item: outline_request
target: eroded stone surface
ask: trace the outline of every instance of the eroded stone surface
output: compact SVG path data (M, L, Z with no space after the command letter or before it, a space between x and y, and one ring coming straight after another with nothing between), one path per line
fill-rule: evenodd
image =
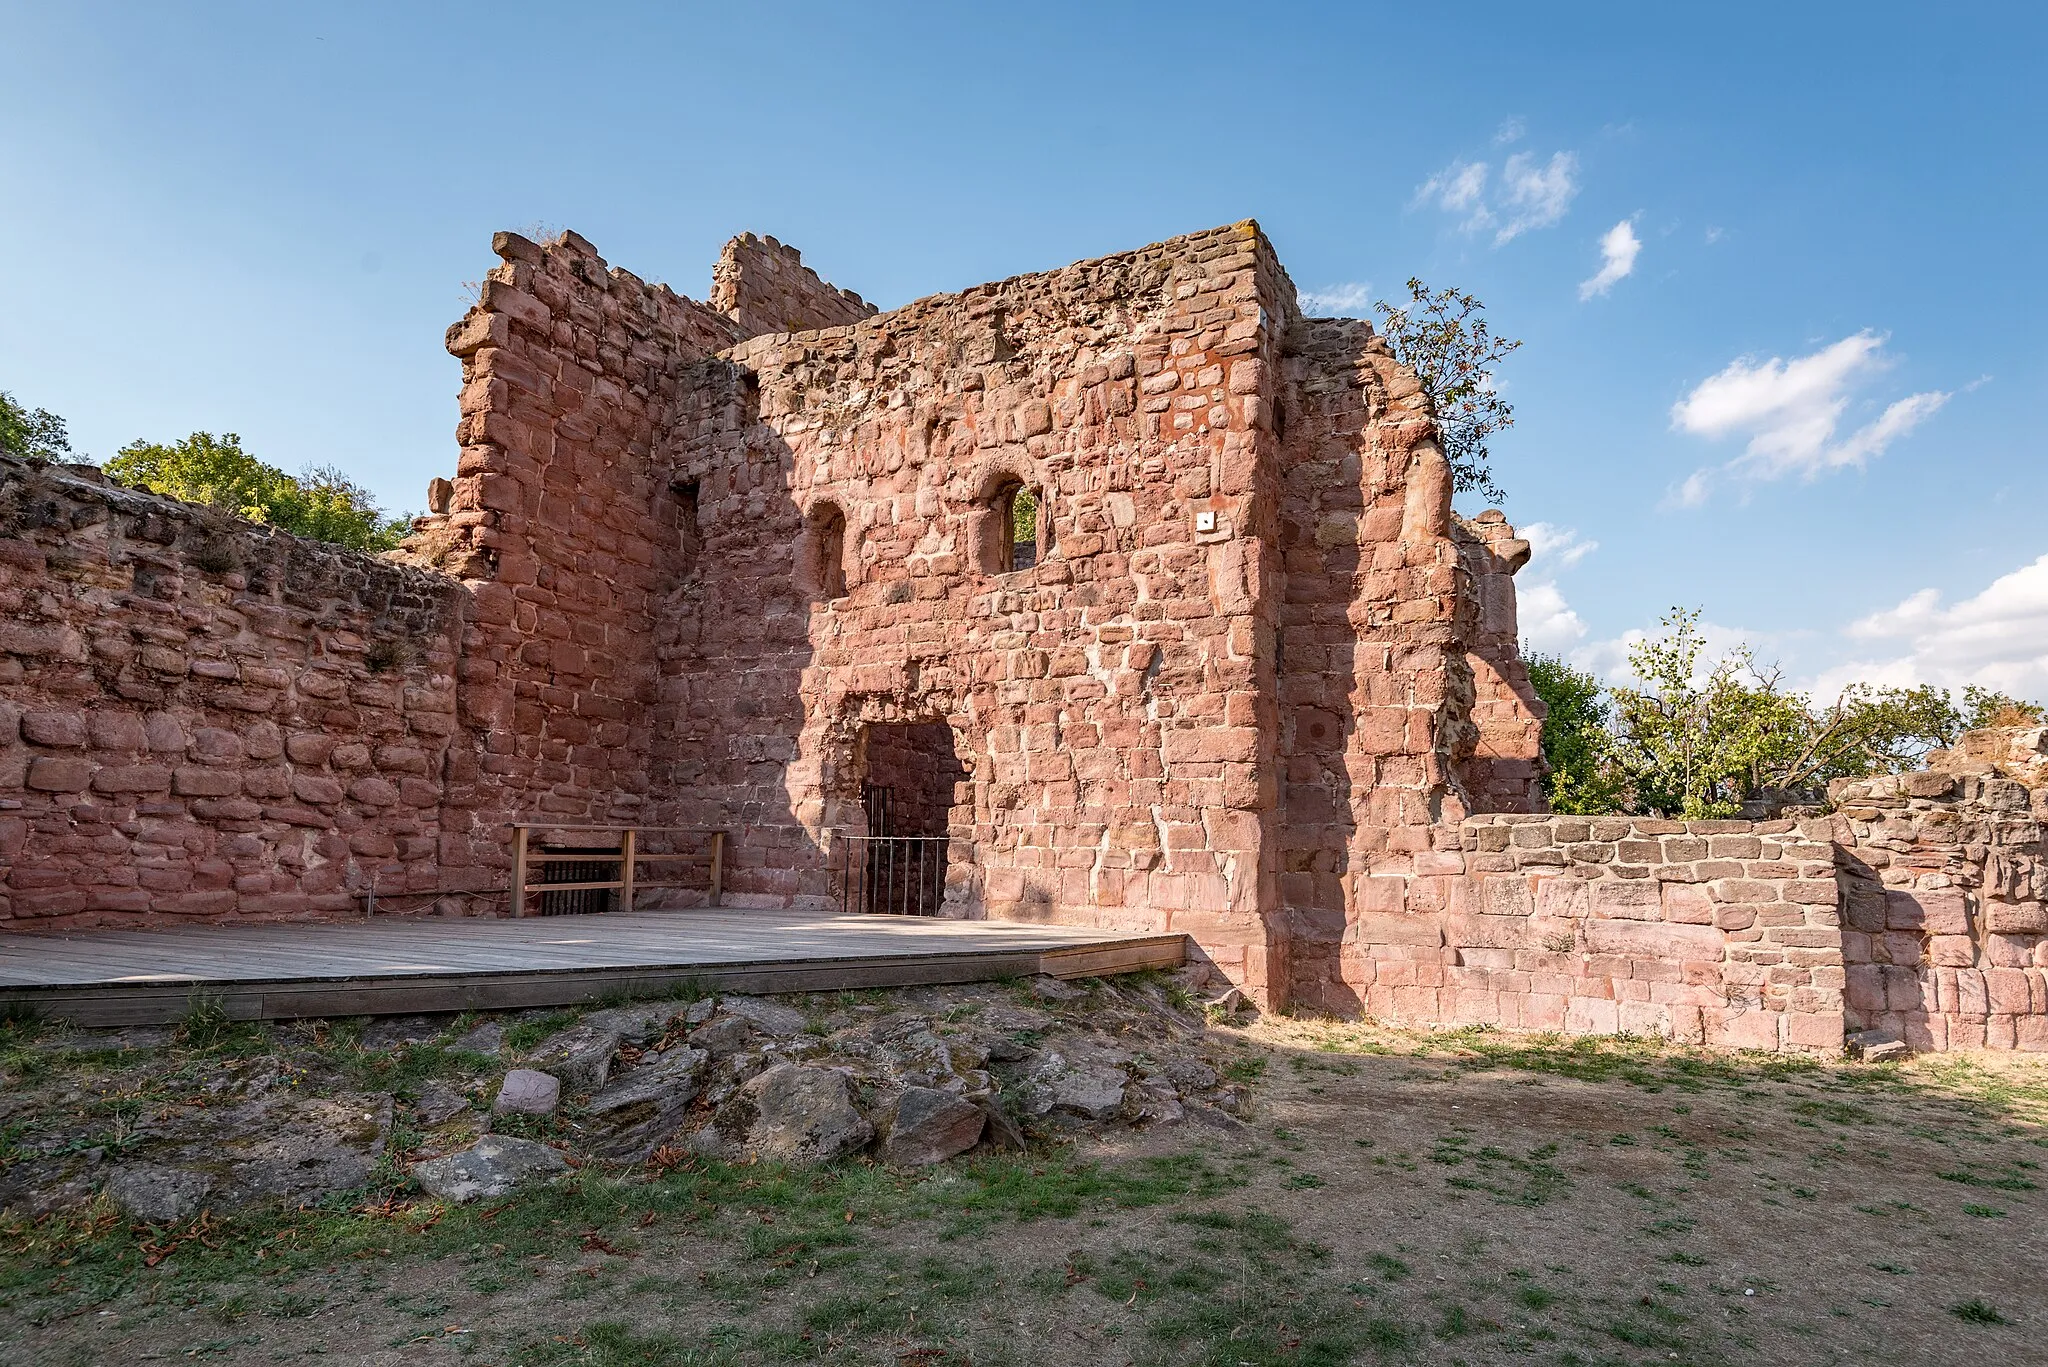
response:
M508 1195L520 1187L568 1172L569 1166L560 1154L542 1143L501 1135L485 1135L467 1150L413 1164L409 1172L430 1195L458 1204Z
M898 1104L880 1155L885 1161L900 1166L924 1166L939 1162L970 1149L980 1138L985 1124L982 1107L952 1092L923 1087L906 1088Z
M749 1151L784 1162L812 1164L831 1160L864 1148L874 1135L874 1126L855 1106L846 1074L835 1069L786 1063L770 1068L747 1083L743 1091L755 1115L745 1134Z
M527 1067L554 1075L566 1092L575 1094L593 1091L602 1086L608 1077L621 1040L617 1031L586 1021L556 1034L538 1044L525 1058Z
M545 1115L553 1113L560 1103L562 1084L554 1075L536 1069L511 1069L503 1080L493 1104L494 1113Z

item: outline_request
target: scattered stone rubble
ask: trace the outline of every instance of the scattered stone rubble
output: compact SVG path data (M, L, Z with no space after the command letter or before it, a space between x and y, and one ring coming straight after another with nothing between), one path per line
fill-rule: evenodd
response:
M931 1165L973 1150L1069 1140L1119 1129L1191 1122L1235 1130L1244 1099L1206 1054L1203 1008L1186 988L1200 968L1174 982L1109 980L1082 987L1037 979L1025 991L989 984L772 1000L743 996L641 1003L594 1012L519 1051L510 1045L534 1011L455 1030L454 1018L383 1019L366 1024L353 1047L396 1061L419 1049L441 1049L446 1069L395 1094L354 1089L320 1047L326 1022L278 1026L272 1054L207 1062L213 1081L144 1115L112 1142L95 1142L94 1120L66 1121L88 1097L83 1088L9 1086L0 1119L24 1130L0 1164L0 1208L31 1214L84 1205L100 1194L141 1222L170 1222L267 1203L307 1204L362 1190L403 1170L429 1195L456 1203L492 1198L588 1164L636 1166L692 1156L814 1164L863 1154L902 1168ZM50 1051L105 1047L92 1031L47 1039ZM176 1060L154 1036L133 1052L137 1060Z

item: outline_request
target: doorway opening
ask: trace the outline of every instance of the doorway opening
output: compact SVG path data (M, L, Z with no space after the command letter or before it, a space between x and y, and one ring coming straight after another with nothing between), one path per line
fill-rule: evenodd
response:
M842 833L834 865L841 911L930 916L939 914L944 895L952 813L967 771L958 754L951 726L941 722L922 723L877 723L862 727L857 750L863 831Z

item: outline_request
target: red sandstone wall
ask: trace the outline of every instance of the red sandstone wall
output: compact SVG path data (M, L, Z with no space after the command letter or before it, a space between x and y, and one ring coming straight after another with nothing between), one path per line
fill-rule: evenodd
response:
M0 921L17 928L175 917L330 916L360 913L360 894L374 886L384 910L423 910L459 881L438 857L441 830L466 818L443 787L451 756L463 746L456 717L456 641L462 629L466 596L448 580L361 556L55 468L0 459Z
M770 237L764 239L748 233L729 240L714 270L709 306L736 322L746 336L814 330L855 323L877 312L856 294L831 285L802 263L800 252Z
M644 720L656 697L660 665L651 628L689 577L683 548L696 538L669 472L654 457L686 366L745 334L737 324L696 302L605 264L590 243L571 232L542 245L502 232L492 242L502 262L485 280L480 302L449 334L448 349L463 360L458 467L448 514L434 519L409 544L414 558L464 578L476 600L463 643L462 719L477 735L468 818L444 840L443 855L495 886L508 875L504 823L517 819L648 820L650 735Z
M2048 818L2048 787L2030 790L1986 765L1969 765L1969 748L1948 761L1977 772L1932 772L1836 784L1834 834L1842 849L1841 872L1848 1012L1851 1027L1889 1030L1919 1049L2010 1048L2048 1051ZM1971 749L1990 750L2011 731L1971 732Z
M1260 814L1269 797L1255 693L1259 595L1258 439L1270 421L1260 280L1278 271L1254 226L1243 225L917 304L849 327L749 342L694 373L672 439L673 466L700 482L706 526L701 591L662 619L671 676L661 725L675 725L670 784L683 810L692 790L717 792L752 819L794 821L787 845L766 829L749 833L767 865L734 870L741 895L818 896L817 833L846 820L857 783L851 742L865 721L947 722L970 769L971 821L951 863L955 905L968 912L1189 930L1231 971L1262 991L1267 980ZM1011 476L1046 491L1053 544L1034 569L986 574L977 563L994 482ZM837 503L848 521L847 596L813 603L798 591L806 517L822 499ZM1197 533L1196 512L1216 513L1217 531Z
M1547 810L1542 788L1541 731L1546 708L1535 692L1519 651L1520 639L1513 576L1526 563L1531 550L1497 510L1489 510L1468 521L1459 519L1452 530L1471 589L1464 594L1459 629L1474 687L1469 729L1462 739L1471 747L1458 755L1457 769L1475 812L1528 813Z
M1842 1046L1844 968L1829 822L1650 821L1645 818L1474 816L1460 825L1456 847L1415 855L1412 871L1372 875L1359 884L1360 911L1346 928L1339 985L1296 983L1296 996L1358 1003L1374 1017L1412 1024L1487 1024L1578 1033L1629 1032L1732 1047L1833 1052Z

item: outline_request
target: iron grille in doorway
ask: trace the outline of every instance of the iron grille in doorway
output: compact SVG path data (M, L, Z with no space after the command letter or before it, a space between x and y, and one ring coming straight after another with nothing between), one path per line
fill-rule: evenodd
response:
M835 831L832 835L831 871L840 912L935 916L943 900L949 836L876 836L852 835Z

